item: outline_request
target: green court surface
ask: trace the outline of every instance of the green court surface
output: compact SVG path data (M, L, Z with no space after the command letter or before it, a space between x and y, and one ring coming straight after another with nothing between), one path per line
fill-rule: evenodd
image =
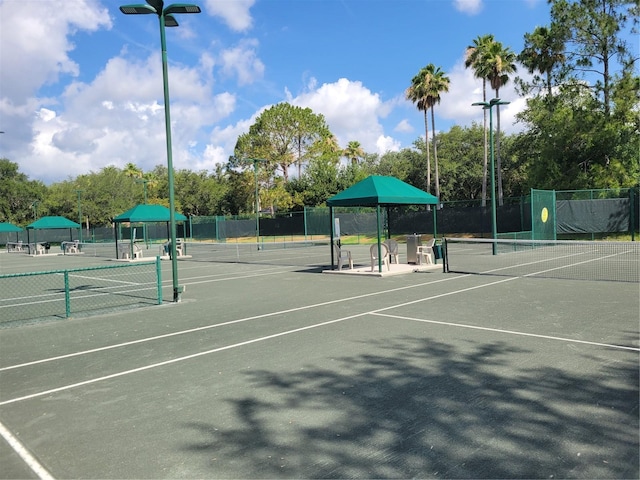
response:
M329 246L315 257L297 261L295 251L255 253L251 261L194 257L178 261L180 284L186 287L182 302L86 316L14 324L0 330L0 477L10 478L450 478L639 478L639 283L444 273L440 269L379 278L321 274L330 262ZM84 256L30 257L1 253L0 274L105 264L108 259ZM171 299L171 261L162 262L164 299ZM357 263L368 263L368 247L352 246Z

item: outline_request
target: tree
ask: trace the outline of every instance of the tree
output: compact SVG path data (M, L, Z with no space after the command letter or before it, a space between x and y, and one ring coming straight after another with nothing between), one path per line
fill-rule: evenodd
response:
M536 27L532 33L526 33L524 37L524 48L518 56L518 61L527 68L528 72L535 75L532 80L531 84L525 84L522 80L518 79L523 93L527 94L531 89L537 85L541 85L546 91L547 99L552 99L552 88L554 85L554 72L565 63L565 41L563 35L564 30L554 22L550 27ZM544 78L539 77L537 74L544 75Z
M426 158L426 168L427 178L425 191L430 192L431 178L431 170L430 151L428 147L429 141L428 124L428 114L427 114L429 107L427 103L427 97L429 93L428 85L427 81L428 73L425 68L422 68L419 73L412 78L411 84L405 92L405 97L413 103L415 104L419 111L422 111L424 115L425 131L425 144L427 147L425 150Z
M349 159L352 164L357 164L359 160L365 156L365 153L361 146L361 144L357 141L350 141L345 149L344 148L343 155L348 159Z
M286 183L289 178L289 168L296 163L301 173L301 166L315 156L320 154L318 145L332 135L322 115L314 114L310 109L293 106L287 103L280 103L262 112L248 132L239 137L230 164L232 168L246 168L253 167L252 159L266 159L265 169L270 174L269 178L279 170Z
M499 89L509 82L509 75L516 72L516 66L515 62L517 58L514 52L508 47L504 47L501 42L495 41L489 44L485 53L483 60L486 64L489 70L488 79L492 88L494 89L496 98L499 98ZM495 153L496 158L497 180L498 195L500 206L503 202L502 166L500 152L500 133L501 129L500 118L500 105L496 105L496 120Z
M551 5L551 16L553 21L566 29L567 45L566 58L572 69L584 76L594 75L597 79L592 88L602 102L605 115L609 117L611 110L612 92L614 79L613 68L615 60L622 66L622 71L633 71L633 66L637 59L637 44L634 51L630 49L621 33L625 28L628 21L632 21L634 27L638 25L638 12L640 5L638 1L620 0L548 0Z
M20 225L25 225L33 221L33 215L31 206L34 201L42 201L46 196L47 188L41 181L32 181L23 173L19 172L19 165L3 157L0 161L0 221L5 222L9 222Z
M133 178L142 178L143 176L143 171L133 163L132 164L131 162L126 164L123 171L126 176Z
M487 102L487 94L486 90L487 82L490 73L489 66L485 60L487 48L494 40L494 36L490 34L486 35L480 36L473 40L473 44L468 46L465 53L465 68L472 68L476 78L482 78L483 102ZM483 109L484 150L483 157L482 186L482 206L486 206L487 194L488 160L487 110Z
M426 99L427 106L431 109L432 128L433 130L432 141L434 153L435 171L435 177L436 197L440 198L440 183L438 163L437 144L434 108L436 104L439 104L441 99L440 94L443 92L448 92L450 80L439 67L435 67L433 64L429 64L426 68L429 72L428 93Z

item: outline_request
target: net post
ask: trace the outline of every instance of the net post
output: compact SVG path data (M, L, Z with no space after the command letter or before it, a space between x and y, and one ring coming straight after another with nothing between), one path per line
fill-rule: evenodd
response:
M442 242L442 246L443 266L443 273L448 273L449 271L448 259L447 244L447 238L443 236Z
M157 302L160 306L163 302L162 285L162 281L161 260L159 254L156 258L156 272L157 294Z
M68 270L64 270L64 277L65 299L65 312L66 318L69 318L71 313L70 299L69 276Z

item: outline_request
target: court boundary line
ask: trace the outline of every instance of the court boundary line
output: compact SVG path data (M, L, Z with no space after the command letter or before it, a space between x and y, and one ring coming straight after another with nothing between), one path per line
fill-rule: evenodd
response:
M483 284L464 288L415 300L355 314L315 324L297 328L224 346L209 350L167 360L90 379L19 397L0 402L0 407L7 405L45 396L120 377L153 369L236 348L325 326L368 315L374 315L387 310L454 295L520 279L522 277L510 277ZM243 321L275 315L273 313L232 321L227 323L237 323ZM288 313L311 308L307 307L291 309L279 313ZM442 279L431 283L435 283L464 277L454 277L449 279ZM348 300L343 299L336 301L323 302L325 305ZM371 296L373 294L366 294L354 298ZM411 286L406 286L398 289L405 289ZM203 329L208 327L198 327Z
M374 315L403 320L426 323L470 329L479 330L497 333L501 333L559 341L584 344L594 346L598 346L616 349L627 350L636 352L640 352L640 348L614 344L609 344L597 342L546 335L509 330L489 327L485 327L465 324L417 318L376 312L371 312Z
M33 472L42 480L54 480L54 477L50 473L28 450L5 426L1 421L0 424L0 434L13 450Z
M314 304L247 317L211 325L207 325L169 333L96 348L32 361L0 368L0 372L46 363L109 350L148 342L202 331L269 317L279 315L326 306L347 301L355 300L385 293L392 293L407 289L420 287L466 277L470 275L464 275L436 280L419 284L400 287L393 289L380 291L327 301ZM180 306L175 304L169 304L165 307L174 308Z

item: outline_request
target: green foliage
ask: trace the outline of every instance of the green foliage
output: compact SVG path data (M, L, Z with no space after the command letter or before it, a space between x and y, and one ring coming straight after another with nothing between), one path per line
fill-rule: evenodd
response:
M42 182L36 181L30 181L25 174L19 172L18 164L12 162L7 159L3 158L0 161L0 221L13 223L17 225L24 226L34 221L34 212L33 205L34 201L40 202L46 194L46 187ZM37 214L40 216L40 209Z
M302 166L314 158L322 155L324 151L323 145L329 150L333 147L328 141L332 136L322 115L314 114L311 109L294 106L287 103L280 103L264 111L250 128L248 133L239 136L234 152L234 156L230 160L230 167L242 167L247 168L252 164L252 159L264 159L267 172L271 178L278 172L287 182L289 178L289 168L295 164L298 168L298 177L301 173Z

